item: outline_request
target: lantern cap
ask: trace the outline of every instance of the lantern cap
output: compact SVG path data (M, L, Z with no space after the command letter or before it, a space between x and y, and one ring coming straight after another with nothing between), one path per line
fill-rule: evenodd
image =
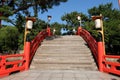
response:
M36 18L34 17L26 17L27 22L29 20L30 20L34 22L36 21Z
M100 15L101 16L92 16L92 20L101 19L104 17Z
M49 15L47 16L48 20L49 20L53 17Z

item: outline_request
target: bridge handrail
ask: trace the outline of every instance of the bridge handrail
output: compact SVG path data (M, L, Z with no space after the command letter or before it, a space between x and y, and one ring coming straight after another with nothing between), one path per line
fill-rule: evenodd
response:
M103 72L112 73L120 76L120 56L114 55L106 55L102 53L98 54L99 49L98 51L99 47L98 49L98 42L96 42L96 41L87 30L83 29L81 29L80 34L87 43L95 57L97 61L98 65L99 68L100 66ZM111 61L107 59L110 58L113 60L117 60L115 61ZM99 61L98 57L99 59L101 55L101 59L100 60L102 61Z
M31 42L31 49L30 53L31 51L30 56L30 61L31 61L37 49L41 43L47 35L47 32L44 30L40 32Z
M83 29L81 29L80 36L84 37L83 38L87 43L90 48L96 59L97 61L98 55L97 52L98 54L97 49L98 49L96 40L95 40L87 30Z
M103 71L108 73L113 73L113 74L116 74L120 76L120 56L116 56L116 55L105 55L103 56ZM110 58L110 59L109 58ZM109 59L109 60L108 59Z
M26 61L24 57L24 54L14 54L12 55L8 55L0 56L0 77L2 77L10 74L17 71L21 71L25 70L25 61ZM13 59L17 57L19 57L19 59L18 59L14 60L16 59ZM8 62L8 60L9 60L9 61Z

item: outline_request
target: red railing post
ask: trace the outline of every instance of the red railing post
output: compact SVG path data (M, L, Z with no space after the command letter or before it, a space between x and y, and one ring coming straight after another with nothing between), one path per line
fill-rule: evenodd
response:
M77 30L77 35L80 35L82 28L79 26Z
M25 65L25 70L28 70L29 69L29 65L30 59L29 61L30 57L30 42L25 42L24 53L26 62Z
M46 32L47 30L47 35L50 36L51 36L51 31L50 27L47 27Z
M98 61L99 71L103 72L103 62L102 64L103 60L104 50L103 46L103 42L98 42Z

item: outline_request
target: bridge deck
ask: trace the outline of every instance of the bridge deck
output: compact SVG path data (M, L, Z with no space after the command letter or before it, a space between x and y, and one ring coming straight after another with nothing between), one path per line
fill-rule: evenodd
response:
M85 71L71 70L27 70L29 71L25 71L20 73L13 74L10 76L0 79L1 80L120 80L120 78L116 76L111 75L106 73L102 73L98 71Z

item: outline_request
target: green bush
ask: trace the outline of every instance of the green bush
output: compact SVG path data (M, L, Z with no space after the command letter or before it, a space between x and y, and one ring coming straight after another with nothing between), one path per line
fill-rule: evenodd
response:
M11 53L15 52L18 48L18 31L16 27L12 27L6 26L8 27L2 27L0 30L0 52L5 53Z

